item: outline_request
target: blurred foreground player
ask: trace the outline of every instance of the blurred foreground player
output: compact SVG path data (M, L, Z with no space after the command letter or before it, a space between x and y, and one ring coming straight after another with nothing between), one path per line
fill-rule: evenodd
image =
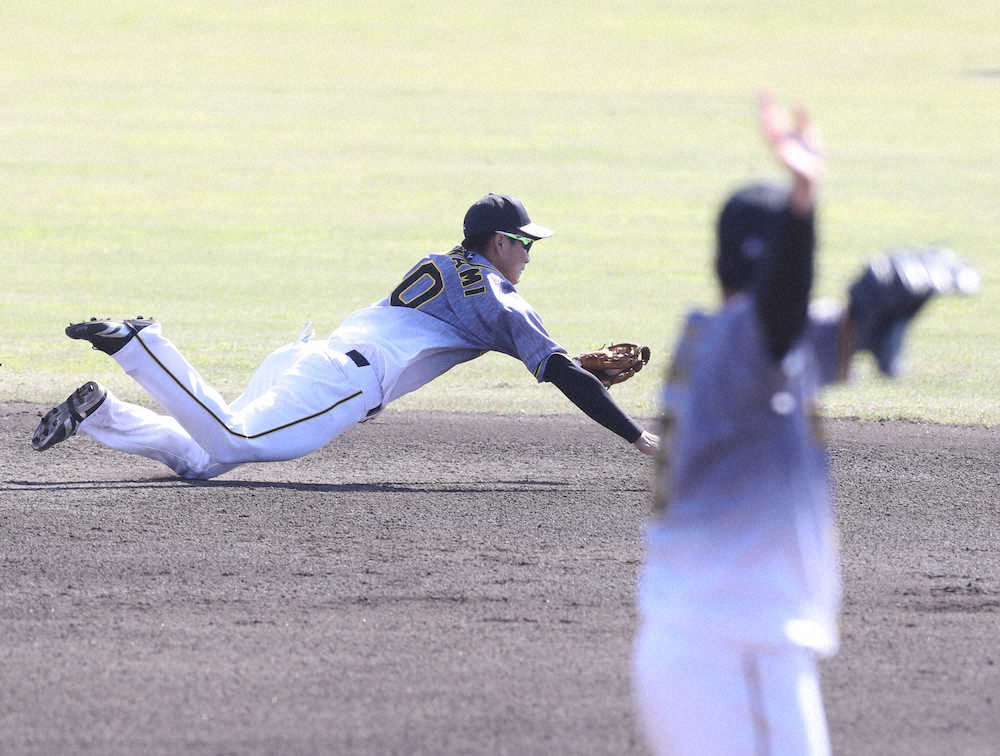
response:
M656 506L646 530L645 556L638 591L640 622L633 657L634 693L641 726L653 753L686 756L820 756L830 750L816 660L837 650L840 585L833 512L815 405L818 388L846 377L849 360L858 349L872 352L884 374L896 375L905 326L933 293L951 290L972 291L977 277L945 250L902 250L876 258L850 289L848 307L809 305L813 273L815 194L822 166L817 140L803 109L790 125L769 95L761 95L758 112L765 140L791 178L791 187L760 184L742 188L727 200L719 217L716 268L724 302L714 314L689 314L663 389L664 433L656 485Z

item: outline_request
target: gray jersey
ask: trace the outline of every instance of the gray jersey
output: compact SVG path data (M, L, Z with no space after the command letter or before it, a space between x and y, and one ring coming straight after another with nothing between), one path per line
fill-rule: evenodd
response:
M431 254L421 260L384 299L347 317L331 336L333 343L360 350L375 367L383 388L383 405L423 385L455 365L479 356L488 351L497 351L518 359L540 381L546 361L553 353L565 353L565 349L549 336L538 313L517 293L513 285L483 256L458 247L446 254Z
M764 344L753 298L745 294L734 297L714 316L695 313L688 318L663 394L664 413L673 420L666 449L669 471L658 480L658 510L647 528L647 563L640 585L640 608L660 620L764 644L795 643L829 654L836 649L836 619L840 593L825 453L819 439L815 403L819 388L835 379L837 340L836 318L811 313L805 331L780 364L773 363Z

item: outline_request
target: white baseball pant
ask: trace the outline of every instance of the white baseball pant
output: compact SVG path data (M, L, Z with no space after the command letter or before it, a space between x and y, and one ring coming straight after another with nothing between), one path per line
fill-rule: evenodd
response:
M160 461L183 478L212 478L244 463L285 460L303 456L322 447L380 408L382 393L374 368L355 350L342 351L325 340L314 342L305 337L270 354L255 371L245 392L230 405L202 377L163 334L161 323L154 323L139 332L112 357L168 412L164 415L119 399L109 391L105 401L78 429L113 449L138 454Z
M708 638L690 632L659 626L648 620L640 625L633 653L633 688L639 723L649 749L658 756L830 756L828 732L819 683L817 659L813 650L796 646L761 647Z

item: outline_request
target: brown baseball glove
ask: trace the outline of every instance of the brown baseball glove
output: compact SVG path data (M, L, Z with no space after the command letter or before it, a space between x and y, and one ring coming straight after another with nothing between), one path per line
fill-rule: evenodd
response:
M642 369L649 362L651 352L648 346L629 343L617 343L592 351L579 354L574 359L579 365L596 376L606 388L629 379Z

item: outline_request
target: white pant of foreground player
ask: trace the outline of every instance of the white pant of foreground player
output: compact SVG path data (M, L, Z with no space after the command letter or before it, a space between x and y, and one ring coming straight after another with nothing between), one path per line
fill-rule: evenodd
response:
M304 338L275 351L257 368L245 392L230 405L200 375L162 333L161 323L154 323L138 333L112 357L168 412L167 416L120 400L109 391L105 402L80 424L80 430L113 449L138 454L160 461L182 477L204 479L215 477L243 463L285 460L303 456L324 446L380 406L382 393L374 368L356 362L324 340L311 342Z
M714 640L653 625L648 620L640 626L633 655L633 685L638 717L649 748L658 756L830 756L828 732L821 697L816 656L811 650L799 647L758 647Z

